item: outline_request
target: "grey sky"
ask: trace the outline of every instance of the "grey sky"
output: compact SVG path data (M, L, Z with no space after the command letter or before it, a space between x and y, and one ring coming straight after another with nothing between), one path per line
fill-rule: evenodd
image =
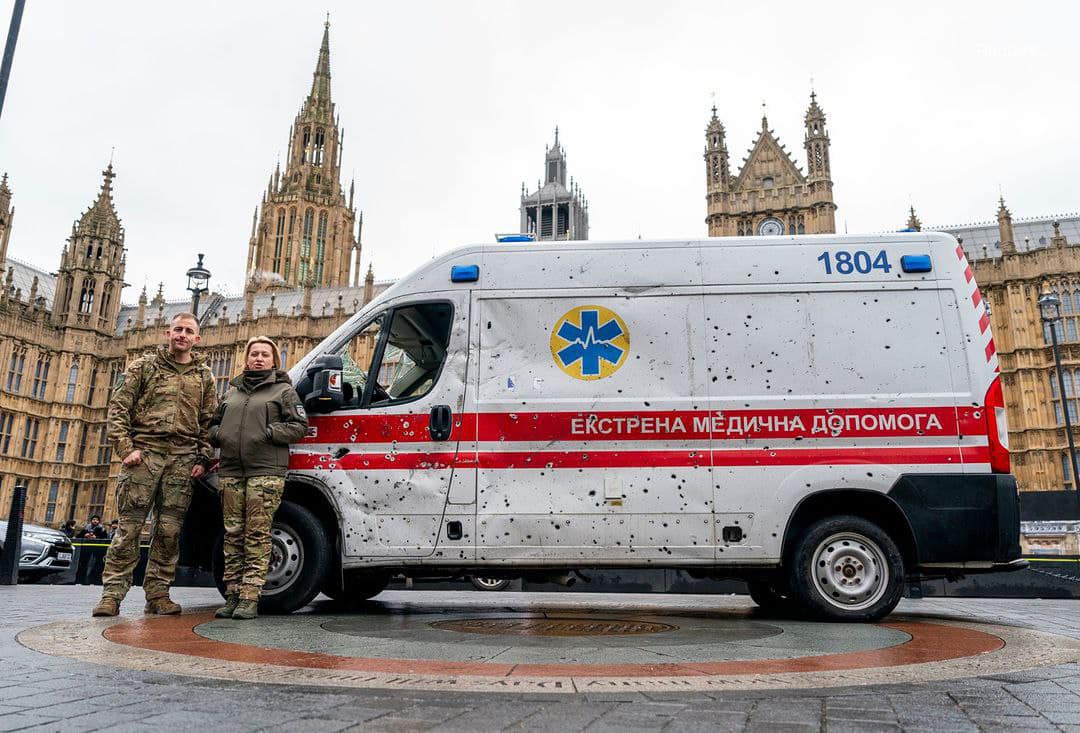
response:
M1080 74L1069 35L1080 19L1076 3L963 3L495 2L186 2L29 0L0 128L0 168L9 172L17 212L10 255L52 270L73 221L94 197L114 145L117 208L127 230L129 303L143 283L164 280L168 297L185 296L183 271L205 250L216 288L239 293L251 217L279 154L285 154L289 126L310 86L326 9L330 11L333 94L345 130L344 171L355 170L358 207L364 209L364 268L371 259L379 279L402 275L437 252L517 228L520 182L534 186L556 123L574 176L590 200L591 238L704 236L703 130L715 100L736 168L760 127L761 101L766 100L770 125L803 168L802 125L811 76L829 122L838 229L865 233L902 227L910 201L926 224L953 224L993 218L1000 186L1015 217L1080 210L1076 126ZM3 0L1 24L6 28L12 2Z

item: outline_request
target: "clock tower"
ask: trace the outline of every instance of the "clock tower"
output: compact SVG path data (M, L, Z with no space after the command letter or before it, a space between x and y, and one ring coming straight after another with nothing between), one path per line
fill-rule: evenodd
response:
M811 101L805 116L805 147L807 155L807 170L804 174L769 127L767 118L763 111L760 131L736 175L731 175L724 129L714 109L707 127L705 152L706 176L707 223L709 236L771 236L836 232L829 153L830 141L825 124L825 115L812 92Z

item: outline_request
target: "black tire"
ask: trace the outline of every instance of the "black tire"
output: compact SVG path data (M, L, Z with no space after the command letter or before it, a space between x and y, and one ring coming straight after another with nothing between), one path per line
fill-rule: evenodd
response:
M505 590L514 581L504 578L495 578L470 575L468 579L475 589L482 591L491 591L496 592Z
M820 618L845 621L874 621L888 615L901 599L904 587L904 564L901 552L895 541L875 523L861 517L844 515L820 520L811 525L796 542L791 556L789 581L793 598L809 613Z
M787 613L793 611L796 606L786 588L782 590L778 586L777 581L772 579L768 580L757 579L747 581L748 590L751 598L763 611L770 613Z
M272 554L266 582L260 599L259 612L266 614L281 614L290 613L310 603L322 588L323 580L330 563L330 546L326 530L315 516L308 509L287 500L282 502L274 518L272 529ZM224 597L222 538L218 537L213 552L213 564L215 580L219 590Z
M345 571L341 600L353 605L362 603L378 595L390 584L390 574L384 572L367 570L353 571Z

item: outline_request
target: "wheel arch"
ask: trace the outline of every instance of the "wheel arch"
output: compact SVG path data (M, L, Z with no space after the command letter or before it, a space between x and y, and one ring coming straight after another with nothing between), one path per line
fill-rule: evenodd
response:
M890 535L899 547L907 570L912 573L918 565L918 546L910 523L902 508L890 497L877 491L857 488L843 488L818 491L801 499L788 519L783 538L781 563L786 565L797 540L807 528L820 519L843 515L855 515L874 522Z

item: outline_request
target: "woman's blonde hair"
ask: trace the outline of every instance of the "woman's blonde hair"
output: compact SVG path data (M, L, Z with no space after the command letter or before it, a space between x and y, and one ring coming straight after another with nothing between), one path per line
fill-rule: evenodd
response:
M278 369L283 368L281 361L280 352L275 342L266 336L256 336L249 339L246 343L244 357L245 365L245 369L251 346L257 343L262 343L269 346L273 355L273 368Z

